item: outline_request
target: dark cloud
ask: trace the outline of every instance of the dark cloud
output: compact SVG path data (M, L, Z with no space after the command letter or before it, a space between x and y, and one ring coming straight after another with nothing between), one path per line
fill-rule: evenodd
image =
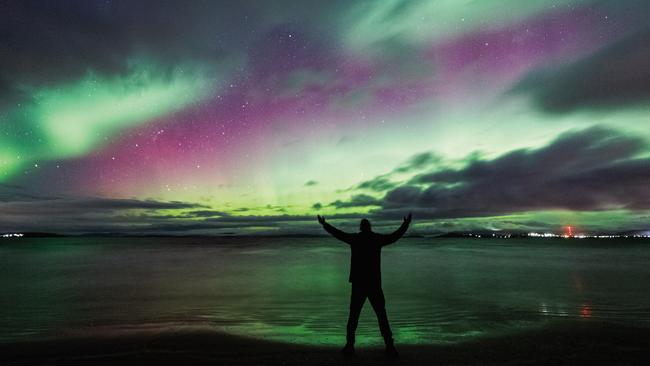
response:
M319 202L318 202L312 205L313 210L314 209L319 210L324 206Z
M535 72L525 78L514 88L514 92L521 93L530 93L541 109L548 112L557 113L562 113L584 108L604 108L646 103L650 100L650 27L628 36L583 59L558 69L551 69L540 72Z
M407 185L404 185L387 192L383 199L382 204L385 207L402 207L408 205L417 200L421 193L421 189L419 187Z
M209 217L222 216L226 216L230 214L228 213L223 211L213 210L197 210L193 211L187 212L185 217Z
M19 186L0 183L0 220L0 232L23 232L28 231L51 232L70 234L86 234L111 233L145 235L150 234L221 234L235 231L240 234L293 234L298 233L323 234L314 215L234 215L230 212L211 209L203 204L190 202L103 198L99 197L78 197L35 195ZM287 209L283 206L268 205L235 212L248 212L262 209L283 212ZM337 214L327 218L335 220L361 219L361 214Z
M379 192L385 191L394 188L400 184L392 181L385 175L383 176L378 176L372 179L363 182L356 186L357 189L366 189Z
M32 192L19 185L3 183L0 183L0 203L5 202L13 202L17 201L20 202L38 200L51 200L59 198L55 196L50 196Z
M529 211L563 209L583 211L618 209L641 210L650 209L650 158L645 157L647 142L639 137L625 135L613 130L595 127L584 130L567 132L561 135L550 144L542 148L516 150L492 160L486 160L473 156L462 169L445 168L417 175L409 182L387 192L382 199L355 196L349 201L335 201L335 207L353 207L380 203L381 207L371 211L378 217L389 217L402 214L406 210L413 210L421 218L445 218L490 216Z
M305 183L305 186L314 186L318 184L318 182L314 180L310 180Z
M173 201L166 202L162 201L129 199L103 198L78 198L56 197L32 197L28 200L16 200L0 202L0 210L4 217L15 216L26 218L36 213L40 215L53 215L69 213L94 214L95 213L109 213L113 211L132 210L173 210L184 209L205 208L206 206L196 203Z
M0 184L0 225L7 227L7 223L25 221L32 223L59 219L69 215L76 215L87 218L97 215L113 215L120 212L139 210L149 211L168 210L194 210L189 213L192 217L201 216L196 213L207 213L207 210L196 210L208 207L198 203L175 201L166 201L93 197L73 197L58 195L39 194L20 186L8 184ZM218 211L209 211L215 213Z
M277 212L286 212L287 208L292 206L287 206L275 205L267 204L265 207L266 209L273 210Z
M431 152L422 152L424 153L415 154L410 158L403 164L395 168L394 172L401 173L416 171L424 168L428 168L431 164L438 163L442 160L440 157Z
M311 234L324 234L314 215L284 215L257 215L231 216L205 219L200 221L191 221L187 222L166 220L158 222L146 219L148 224L133 230L134 233L186 233L190 232L219 233L224 234L219 230L236 229L239 234L254 233L260 233L259 228L267 229L261 233L286 234L306 233ZM341 228L348 230L358 230L358 220L366 216L359 214L338 214L326 217L331 222L337 222L344 220ZM389 221L378 221L378 226L382 227L388 224L394 227L394 222Z
M381 201L374 197L368 195L362 194L356 194L358 195L353 195L349 201L336 200L328 205L332 206L338 209L343 208L360 207L373 206L377 206L381 205Z
M441 158L435 154L427 151L413 155L408 159L390 172L382 175L377 176L369 180L364 181L353 187L349 190L359 189L364 190L369 190L377 192L385 192L397 187L401 184L391 178L396 174L410 173L424 169L429 168L433 165L442 162Z

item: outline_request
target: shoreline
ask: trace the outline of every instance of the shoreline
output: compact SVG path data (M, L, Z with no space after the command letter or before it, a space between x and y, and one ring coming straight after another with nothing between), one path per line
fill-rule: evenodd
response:
M592 322L565 328L549 328L512 335L474 340L458 344L402 345L395 341L401 356L397 359L386 358L382 346L358 347L356 357L346 358L339 353L339 347L302 345L242 337L205 330L187 331L165 331L152 334L140 334L117 336L74 338L4 343L0 344L3 365L141 365L145 364L166 365L186 364L197 365L231 364L242 365L322 365L345 364L363 365L390 364L417 365L491 365L605 364L638 365L650 363L650 328L639 328Z

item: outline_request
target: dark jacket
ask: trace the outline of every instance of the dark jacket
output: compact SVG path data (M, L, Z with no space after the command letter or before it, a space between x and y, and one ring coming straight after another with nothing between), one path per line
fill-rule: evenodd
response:
M349 282L357 284L373 286L381 286L381 270L380 266L381 260L381 247L395 242L408 230L409 222L404 222L399 229L392 233L387 235L372 232L346 233L334 227L328 223L323 224L324 229L336 238L350 245L351 251L351 260Z

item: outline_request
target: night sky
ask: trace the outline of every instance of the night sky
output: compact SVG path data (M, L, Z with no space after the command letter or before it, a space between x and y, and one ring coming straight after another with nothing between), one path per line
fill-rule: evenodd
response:
M356 229L360 217L369 217L380 232L392 230L409 210L414 213L413 233L428 234L461 230L560 231L568 224L583 232L650 230L650 2L643 0L593 1L508 0L370 1L300 1L3 1L0 5L0 231L41 231L66 233L191 234L281 234L321 232L314 215L321 214L345 229Z

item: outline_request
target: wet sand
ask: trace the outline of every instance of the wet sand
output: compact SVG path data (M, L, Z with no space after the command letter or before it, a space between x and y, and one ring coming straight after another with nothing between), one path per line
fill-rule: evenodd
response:
M386 358L381 347L361 347L354 358L341 356L337 347L310 346L273 342L218 333L206 330L164 332L108 337L75 338L0 344L3 365L275 365L375 365L379 364L424 365L569 365L583 364L641 365L650 363L650 329L626 327L586 322L567 328L557 327L500 337L479 339L464 343L445 345L397 345L401 355L396 359Z

